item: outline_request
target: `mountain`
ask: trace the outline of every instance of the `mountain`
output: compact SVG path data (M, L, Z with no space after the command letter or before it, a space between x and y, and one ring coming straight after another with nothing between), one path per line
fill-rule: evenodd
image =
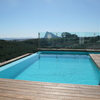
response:
M51 32L46 32L44 38L56 38L59 37L55 35Z

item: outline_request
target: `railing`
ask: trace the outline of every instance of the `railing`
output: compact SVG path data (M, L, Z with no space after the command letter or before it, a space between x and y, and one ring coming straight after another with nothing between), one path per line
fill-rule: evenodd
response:
M39 39L38 44L38 48L63 48L78 49L100 49L100 32L42 32L38 33L38 39L39 37L38 41Z

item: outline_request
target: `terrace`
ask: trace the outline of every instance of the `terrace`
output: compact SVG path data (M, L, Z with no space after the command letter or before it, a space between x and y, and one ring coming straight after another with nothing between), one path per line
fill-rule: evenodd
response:
M100 87L99 85L95 86L89 85L84 85L70 84L52 83L44 82L26 81L20 80L6 79L0 78L0 99L3 100L9 100L13 99L15 100L22 99L27 100L31 99L32 100L75 100L73 99L80 100L100 100ZM89 39L82 37L76 39L78 40L72 39L70 39L66 41L66 39L64 36L63 40L58 40L62 38L57 37L55 38L51 38L50 34L48 37L50 38L45 38L41 37L40 39L40 33L39 35L38 50L47 50L70 51L77 51L94 52L100 52L100 43L98 42L100 39L100 37L99 36L99 40L96 40L96 34L94 37L92 36L88 38ZM96 64L99 70L100 70L100 54L90 54L90 56L92 59ZM14 59L13 59L9 61L8 62L9 63L13 61L18 59ZM23 57L28 55L30 54L28 54L21 56ZM93 42L91 44L91 38ZM7 64L7 62L6 62L3 64ZM21 57L17 58L20 59L18 58L22 58ZM58 36L57 33L56 35ZM86 42L87 41L89 42ZM63 44L65 45L62 45Z
M100 100L100 86L81 85L68 84L52 83L41 82L27 81L18 80L6 79L0 79L0 99L3 100L20 100L18 99L23 100Z

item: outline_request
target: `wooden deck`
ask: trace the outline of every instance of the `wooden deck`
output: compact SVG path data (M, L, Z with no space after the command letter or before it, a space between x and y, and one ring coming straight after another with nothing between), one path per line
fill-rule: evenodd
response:
M4 79L0 78L0 100L100 100L100 86L81 85L67 84L51 83L42 82L26 81L20 80Z
M100 70L100 54L90 54L90 56L92 59L96 64L99 70Z
M12 62L22 58L28 56L32 54L33 53L28 53L26 54L25 54L21 56L17 57L7 61L0 63L0 66L2 66Z
M100 52L100 49L73 49L61 48L37 48L38 52L39 50L42 51L46 51L44 50L49 51L79 51L82 52L80 51L87 52Z
M20 80L6 79L0 78L0 100L100 100L100 85L96 86L84 85L66 84L52 83L42 82L26 81ZM91 57L97 65L100 70L100 54L90 54Z

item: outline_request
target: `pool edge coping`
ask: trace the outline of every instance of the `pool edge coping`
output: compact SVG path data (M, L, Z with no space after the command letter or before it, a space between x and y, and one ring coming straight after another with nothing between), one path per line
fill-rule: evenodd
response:
M2 67L2 66L10 63L20 59L28 56L34 53L28 53L23 55L22 55L9 60L5 61L1 63L0 62L0 67Z
M99 71L100 71L100 65L97 61L98 59L93 58L93 56L91 55L95 55L94 54L90 54L89 55L94 63L95 63ZM96 55L100 55L100 54L95 54ZM100 59L100 58L99 57L99 59Z
M86 52L100 52L100 49L67 49L59 48L61 49L57 48L37 48L38 51L75 51L80 52L78 51L83 52L81 51Z

